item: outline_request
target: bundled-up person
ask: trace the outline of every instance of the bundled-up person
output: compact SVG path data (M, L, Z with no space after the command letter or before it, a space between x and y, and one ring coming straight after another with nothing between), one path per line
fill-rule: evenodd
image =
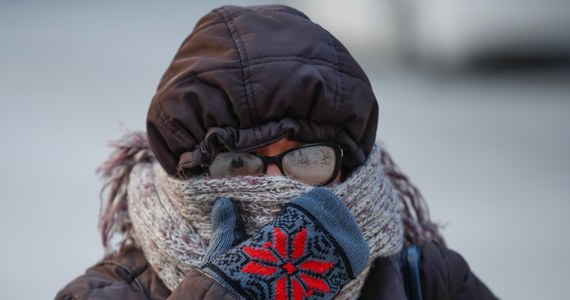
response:
M473 274L461 256L447 249L436 225L430 221L426 204L418 191L396 166L385 150L375 142L378 117L378 105L367 76L342 44L328 32L308 19L303 13L285 6L232 7L227 5L205 15L182 45L161 80L148 112L146 133L131 132L115 143L116 150L100 170L105 179L108 199L100 219L100 227L106 252L105 258L62 289L55 299L441 299L496 299Z

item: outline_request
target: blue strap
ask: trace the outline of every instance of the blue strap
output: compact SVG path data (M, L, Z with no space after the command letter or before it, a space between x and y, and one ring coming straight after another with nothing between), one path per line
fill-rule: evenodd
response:
M404 275L406 290L407 295L410 300L422 300L422 293L420 277L421 265L421 250L419 246L415 245L404 248L402 252L402 259Z

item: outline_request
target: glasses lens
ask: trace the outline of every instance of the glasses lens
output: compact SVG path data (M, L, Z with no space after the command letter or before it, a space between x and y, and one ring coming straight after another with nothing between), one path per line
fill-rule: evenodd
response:
M210 176L215 177L245 176L255 176L263 174L263 162L259 157L250 154L240 153L223 152L218 154L214 159L209 169Z
M293 179L312 185L317 185L322 184L331 179L334 174L336 162L336 158L335 151L332 147L323 145L315 145L298 149L289 153L283 157L282 164L284 170L287 177Z

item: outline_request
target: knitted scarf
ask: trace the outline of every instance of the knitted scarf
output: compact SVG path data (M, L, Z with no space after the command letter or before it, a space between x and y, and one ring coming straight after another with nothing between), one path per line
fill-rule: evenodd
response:
M125 236L124 242L130 240L142 249L149 262L168 288L172 290L182 281L185 275L192 267L199 266L208 246L212 231L210 216L211 209L216 199L223 196L234 200L243 216L248 234L252 234L279 214L283 205L313 187L282 177L239 177L215 179L204 176L181 180L168 176L155 160L148 148L144 133L129 133L118 143L119 149L106 163L101 170L108 179L112 199L101 218L101 228L103 235L104 245L108 246L113 233L122 232ZM430 227L417 221L419 212L409 214L409 205L403 201L396 182L386 175L383 154L379 146L375 145L366 162L341 183L330 187L336 195L343 200L356 219L370 248L369 267L355 279L345 286L337 299L357 299L372 262L376 257L393 255L400 250L404 242L404 234L407 239L414 235L421 236L424 241L430 239ZM408 223L427 230L411 230ZM435 229L433 236L438 236Z

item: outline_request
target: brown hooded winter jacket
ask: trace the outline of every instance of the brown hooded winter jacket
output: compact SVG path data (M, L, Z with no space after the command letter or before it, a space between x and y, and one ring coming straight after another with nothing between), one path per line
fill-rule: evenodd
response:
M345 153L344 168L349 170L364 163L375 141L378 113L378 106L368 79L360 67L341 43L328 32L312 22L301 12L285 6L260 6L247 8L227 6L213 11L202 18L192 33L183 43L159 85L148 114L147 129L150 145L158 161L169 174L175 176L189 176L207 166L218 151L249 151L269 144L285 136L303 142L335 142L342 146ZM196 270L190 272L173 293L167 289L146 260L142 251L130 246L118 254L101 261L65 287L56 296L56 300L143 299L235 299L211 278ZM421 294L425 300L466 299L495 299L488 289L474 276L461 256L435 243L428 243L422 246L420 272ZM375 261L361 294L361 299L420 299L415 295L410 295L405 263L396 256L380 258Z

